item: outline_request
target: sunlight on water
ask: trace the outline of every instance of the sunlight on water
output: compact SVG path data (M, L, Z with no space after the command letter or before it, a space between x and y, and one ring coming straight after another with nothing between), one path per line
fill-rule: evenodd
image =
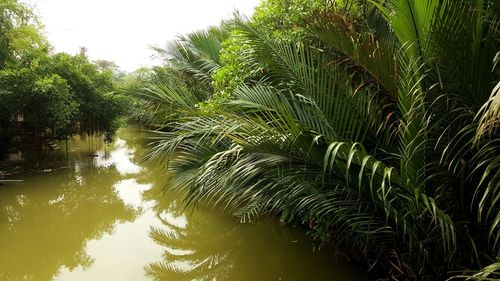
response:
M114 149L110 152L109 157L105 155L106 154L101 151L100 150L95 159L94 163L96 167L105 168L113 166L120 174L120 175L135 174L139 173L141 171L141 167L133 162L132 161L134 158L135 149L131 149L127 146L125 141L119 138L114 142Z
M167 211L164 211L159 214L160 219L161 219L168 224L176 227L180 229L184 229L187 227L188 223L186 216L183 214L181 214L177 216L175 216L171 213Z
M0 186L0 280L59 281L222 280L246 281L265 280L369 280L360 270L334 257L329 249L318 250L301 229L286 227L273 219L265 219L254 224L240 224L232 217L202 206L194 210L184 208L181 194L162 191L165 181L162 171L137 162L144 149L142 143L136 136L142 133L132 127L121 130L115 142L107 148L102 147L97 151L89 151L87 143L77 139L71 143L70 155L66 156L60 151L61 169L49 174L37 173L26 177L25 183Z
M136 179L125 179L115 184L114 187L117 192L119 197L128 205L131 205L135 207L140 207L144 203L142 197L142 192L151 188L153 184L139 184Z

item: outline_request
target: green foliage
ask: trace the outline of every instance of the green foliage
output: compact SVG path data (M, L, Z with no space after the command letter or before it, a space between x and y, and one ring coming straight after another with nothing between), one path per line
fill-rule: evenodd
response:
M269 33L277 40L291 40L304 39L315 19L322 15L332 13L347 14L359 17L366 16L371 9L371 5L368 5L369 1L363 0L263 0L261 5L257 6L252 17L252 21L258 29Z
M36 105L45 107L42 112L37 112L37 114L33 116L32 115L35 111L28 109L23 109L24 117L27 123L31 121L39 127L47 127L52 126L53 134L58 137L64 137L71 133L71 123L77 111L77 103L73 100L73 95L66 81L56 74L51 75L53 76L39 80L35 82L34 92L36 96L29 99L34 106ZM36 124L36 122L48 122L45 124Z
M308 0L295 0L291 1L287 0L264 0L255 10L252 20L261 30L265 30L272 33L273 37L278 38L293 39L301 35L304 31L304 23L312 18L314 14L320 11L333 8L332 5L335 5L335 1L323 0L316 0L312 1Z
M113 77L112 72L106 70L100 71L96 65L89 62L87 58L83 55L72 56L64 53L54 55L48 70L58 74L66 80L75 94L75 98L79 105L79 110L78 119L82 131L88 133L94 133L105 132L110 136L117 128L116 121L120 114L121 110L121 104L118 98L109 93L114 90Z
M228 39L222 42L221 59L222 66L212 76L214 88L219 91L228 92L228 95L231 95L237 87L245 82L251 77L255 77L261 68L257 65L247 63L254 52L253 51L246 41L246 39L239 30L235 29L231 33Z
M84 54L74 56L62 53L54 54L49 53L50 46L42 33L36 18L28 7L14 0L8 0L0 3L0 43L4 48L0 52L0 93L1 97L0 134L2 139L17 132L10 132L11 129L20 127L16 120L22 120L21 130L42 137L47 136L63 139L77 133L105 133L109 141L118 125L118 118L122 111L123 102L119 98L108 93L114 90L114 77L110 69L101 68L90 62Z
M4 68L5 64L12 60L15 56L14 52L15 48L12 48L13 41L16 41L19 46L22 39L19 35L25 32L30 31L37 27L29 24L33 21L34 16L31 11L25 6L21 4L16 0L5 0L0 3L0 69ZM36 37L40 37L40 35L35 33ZM25 41L31 37L26 37ZM32 31L29 35L33 35Z
M249 222L260 215L277 215L285 222L307 225L314 236L326 240L333 240L341 246L358 249L373 266L394 280L443 280L462 268L480 268L495 261L500 254L500 149L498 132L498 49L499 43L495 5L487 1L393 0L368 4L363 1L276 1L263 1L250 23L235 18L225 39L216 41L205 32L199 36L182 38L175 46L179 54L166 67L172 78L149 80L147 89L155 92L140 99L154 109L158 132L157 139L149 155L172 174L168 187L186 192L186 203L194 205L201 200L220 206ZM496 264L475 275L477 279L496 277ZM197 95L199 84L203 85L206 95Z
M492 281L499 280L500 278L500 263L497 262L487 266L479 271L475 272L473 271L467 271L462 275L458 275L448 279L449 280L455 280L478 281Z
M182 116L184 110L192 108L202 103L209 95L208 88L210 85L203 80L201 81L194 79L183 72L168 67L164 68L157 67L152 69L139 69L121 79L122 83L119 87L119 91L126 100L128 112L136 121L144 126L154 129L159 129L164 127L168 123ZM166 104L170 106L158 106Z

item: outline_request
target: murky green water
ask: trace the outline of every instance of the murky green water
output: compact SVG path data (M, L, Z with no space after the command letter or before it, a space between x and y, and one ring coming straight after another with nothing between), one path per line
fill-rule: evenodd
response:
M333 256L330 249L317 250L305 235L303 230L280 225L276 220L268 219L252 224L240 224L233 218L218 211L201 207L195 211L183 209L180 194L166 193L161 197L161 188L165 181L159 171L147 167L138 161L144 148L140 140L140 131L130 127L121 130L114 144L98 150L98 157L89 156L89 143L78 140L71 142L69 156L65 158L64 145L51 158L58 171L50 173L35 173L25 177L23 183L0 186L0 280L122 281L155 280L369 280L360 270Z

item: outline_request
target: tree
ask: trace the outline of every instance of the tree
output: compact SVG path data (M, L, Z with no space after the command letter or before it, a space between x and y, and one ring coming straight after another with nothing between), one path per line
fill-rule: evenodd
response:
M175 174L169 186L186 192L186 203L194 205L201 200L220 205L247 221L264 214L275 214L285 222L305 224L316 237L337 242L340 246L359 249L370 262L395 279L433 280L446 278L452 271L465 267L481 268L500 255L499 201L498 130L497 97L498 71L494 68L499 45L495 4L489 2L428 0L422 1L393 0L378 2L368 7L354 5L353 13L345 9L347 2L340 2L331 10L314 10L314 4L302 14L298 8L303 1L265 2L252 22L237 22L233 35L249 49L241 66L258 64L261 68L259 81L242 79L235 81L237 86L225 83L211 95L202 98L206 104L219 92L231 88L235 95L207 112L192 102L190 88L152 87L146 100L157 96L155 110L165 115L157 141L149 156L163 160L168 171ZM203 47L193 44L188 47L191 71L185 72L183 65L167 62L167 67L184 73L186 82L195 79L212 82L224 65L220 58L216 67L204 68L203 59L194 55L204 53ZM263 23L284 25L285 33L269 33L262 29ZM291 21L290 7L303 19L294 23L278 20L265 21L259 18L273 19L278 16ZM217 70L208 75L204 69Z
M37 19L29 7L14 0L8 0L0 3L0 45L4 47L0 51L0 95L2 99L0 105L0 136L5 144L9 137L16 133L10 129L17 126L17 118L23 119L22 129L27 132L32 132L38 137L49 137L63 139L67 138L77 133L94 134L100 134L104 133L108 142L118 127L118 118L121 113L122 104L121 99L108 93L113 92L115 79L111 70L99 70L98 66L90 62L87 57L85 48L81 48L81 54L74 56L62 53L54 54L50 53L50 46L43 34ZM107 63L108 68L113 64ZM81 130L77 131L78 126Z
M97 60L93 62L101 72L109 71L113 73L117 72L119 69L118 65L116 65L116 63L112 61L104 60Z

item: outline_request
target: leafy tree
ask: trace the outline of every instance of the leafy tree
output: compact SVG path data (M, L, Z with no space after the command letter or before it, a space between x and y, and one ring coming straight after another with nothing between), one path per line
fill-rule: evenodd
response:
M186 191L186 204L195 204L201 200L220 205L246 221L265 214L273 214L290 223L300 223L310 227L312 235L325 240L334 240L342 247L359 249L369 262L394 279L443 280L453 271L466 267L482 268L500 256L499 216L500 170L498 163L498 72L495 67L498 60L498 25L495 5L489 1L391 0L369 4L334 1L330 10L310 2L296 1L265 1L251 22L236 21L228 42L245 42L243 61L221 59L225 46L216 42L207 56L207 44L198 45L186 40L177 43L182 51L181 62L167 61L167 67L174 73L182 73L183 82L168 82L169 88L153 82L143 89L160 120L158 139L149 156L166 160L168 172L175 174L168 186ZM210 94L201 98L204 103L210 103L219 91L232 91L235 97L224 100L210 111L203 110L193 97L195 89L172 87L193 80L206 84ZM243 70L249 65L260 67L259 79L246 79L245 74L224 74L239 65ZM497 266L492 264L483 271L490 275ZM284 32L269 32L274 26L285 28Z
M118 71L119 67L117 66L115 62L106 60L97 60L93 62L101 72L109 71L113 72Z
M25 6L20 4L15 0L5 0L0 3L0 69L2 69L7 61L9 61L14 57L12 45L13 37L19 37L15 35L19 33L19 29L25 29L33 18L31 11Z
M2 145L14 132L10 130L17 125L17 119L22 119L22 130L35 133L37 137L51 137L63 139L77 133L93 134L105 133L108 142L119 125L118 118L121 114L123 105L120 98L110 93L115 89L113 69L103 69L103 60L97 65L88 61L83 47L80 54L75 56L63 53L54 54L50 53L50 46L43 34L37 19L29 7L14 0L7 0L0 3L0 45L4 47L0 51L0 94L2 98L0 105L0 135L2 139ZM111 64L107 62L106 67L111 68Z

